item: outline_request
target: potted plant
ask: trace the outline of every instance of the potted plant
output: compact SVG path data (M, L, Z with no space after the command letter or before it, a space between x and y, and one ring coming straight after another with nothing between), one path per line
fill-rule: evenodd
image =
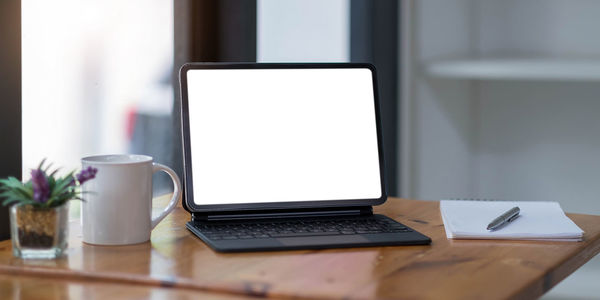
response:
M80 186L85 182L94 178L97 170L90 167L77 174L71 172L64 177L57 176L57 169L50 173L50 166L44 167L45 160L40 163L37 169L31 169L31 179L24 183L13 177L5 179L0 179L0 199L4 199L3 206L11 205L10 210L11 237L13 248L13 254L18 257L27 258L54 258L62 255L67 246L68 201L75 199L82 200Z

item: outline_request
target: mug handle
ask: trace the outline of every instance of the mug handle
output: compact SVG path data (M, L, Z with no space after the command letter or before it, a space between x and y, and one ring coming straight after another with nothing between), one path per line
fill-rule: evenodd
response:
M163 211L156 217L151 219L151 229L154 229L169 213L173 211L177 203L177 202L181 195L181 185L180 180L176 173L170 168L164 165L157 163L153 163L153 173L156 173L158 171L162 171L168 174L171 178L173 182L174 188L173 195L169 203Z

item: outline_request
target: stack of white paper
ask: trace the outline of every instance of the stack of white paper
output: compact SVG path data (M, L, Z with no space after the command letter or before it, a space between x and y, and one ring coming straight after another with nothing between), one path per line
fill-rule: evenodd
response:
M557 202L524 202L502 201L468 201L442 200L439 205L446 232L448 238L455 239L509 239L532 240L582 241L583 232L573 221L566 216ZM487 225L494 219L515 206L520 207L520 215L517 219L495 231L487 231Z

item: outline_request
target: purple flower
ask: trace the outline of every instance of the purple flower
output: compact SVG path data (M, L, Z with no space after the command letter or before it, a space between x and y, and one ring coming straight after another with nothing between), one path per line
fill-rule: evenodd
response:
M90 166L89 167L81 171L76 177L80 185L89 180L95 178L95 176L98 170L97 169Z
M33 197L34 201L41 203L45 203L48 199L50 195L50 191L48 181L43 171L39 169L33 169L31 172L31 178L33 189Z

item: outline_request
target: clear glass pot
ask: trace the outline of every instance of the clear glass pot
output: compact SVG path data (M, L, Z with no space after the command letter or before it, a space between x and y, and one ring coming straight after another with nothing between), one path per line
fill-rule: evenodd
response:
M30 205L13 205L10 209L11 236L13 249L13 254L17 257L28 259L51 259L62 256L67 247L68 231L68 203L63 205L51 208L35 208Z

